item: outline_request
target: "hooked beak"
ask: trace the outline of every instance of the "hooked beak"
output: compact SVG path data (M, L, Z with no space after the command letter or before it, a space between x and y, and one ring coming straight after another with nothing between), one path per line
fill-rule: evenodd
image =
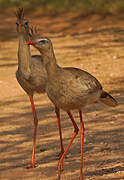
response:
M30 40L25 44L30 45L34 45L34 43Z

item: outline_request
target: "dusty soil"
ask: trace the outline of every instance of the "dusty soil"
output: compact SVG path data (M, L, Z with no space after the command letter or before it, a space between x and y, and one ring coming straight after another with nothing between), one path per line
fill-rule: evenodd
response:
M117 100L119 104L116 108L111 108L97 103L84 109L85 136L84 151L84 180L120 180L124 179L124 93L124 25L123 16L102 18L98 16L94 16L84 17L80 15L68 14L63 14L60 16L41 16L38 14L30 15L29 13L28 17L33 24L38 25L42 35L51 37L55 51L56 56L58 63L62 66L74 66L86 70L95 76L102 84L105 90L111 93ZM60 149L58 130L56 119L53 106L46 95L35 95L35 102L39 120L39 125L37 137L36 157L37 167L34 169L25 170L24 166L30 163L31 159L33 131L33 119L30 104L28 97L18 84L15 77L15 73L17 68L17 55L18 41L15 23L16 19L14 16L0 15L0 88L0 174L0 180L57 180L57 162L56 155ZM80 135L78 135L70 149L67 157L64 162L64 169L61 180L75 180L79 179L80 169ZM65 112L61 111L61 119L64 143L65 147L73 134L73 127ZM80 128L79 117L75 110L74 116ZM33 55L38 53L34 48L32 50Z

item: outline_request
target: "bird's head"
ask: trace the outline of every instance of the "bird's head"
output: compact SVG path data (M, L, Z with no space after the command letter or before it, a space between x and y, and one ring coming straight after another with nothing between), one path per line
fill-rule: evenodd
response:
M43 54L45 55L46 53L50 54L49 53L52 49L52 44L50 39L46 37L42 37L38 32L36 28L32 27L31 29L30 27L30 34L29 32L30 39L27 43L28 45L32 45L37 49Z
M28 21L28 20L24 18L24 9L23 8L19 8L15 14L16 14L17 19L16 23L17 27L17 32L27 32L27 34L29 30Z

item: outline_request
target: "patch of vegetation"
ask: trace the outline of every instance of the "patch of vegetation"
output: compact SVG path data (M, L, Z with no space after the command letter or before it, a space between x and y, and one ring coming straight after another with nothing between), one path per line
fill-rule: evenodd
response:
M32 10L39 8L46 11L47 12L52 12L57 13L65 11L74 12L80 12L85 15L92 14L103 14L101 15L112 14L123 13L124 11L124 0L0 0L0 8L1 10L14 7L23 7L27 9Z

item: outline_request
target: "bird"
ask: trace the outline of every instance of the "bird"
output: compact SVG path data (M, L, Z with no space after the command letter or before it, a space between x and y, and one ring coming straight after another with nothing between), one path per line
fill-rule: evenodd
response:
M29 97L32 109L34 120L34 133L33 142L32 157L32 161L31 165L25 166L28 168L34 168L35 166L35 153L36 137L38 122L37 114L36 111L34 103L33 97L35 93L45 93L46 83L47 79L47 75L46 70L43 63L42 55L35 55L31 56L30 48L26 43L29 39L29 24L28 20L24 18L24 10L23 8L19 8L16 13L17 20L16 22L18 35L19 37L18 57L18 69L16 72L16 78L18 82L22 88L26 93ZM55 112L57 117L59 130L60 140L61 150L59 154L58 153L59 157L60 158L64 151L63 143L62 140L62 136L60 120L60 111L56 106L55 108Z
M83 157L84 135L84 125L82 115L82 109L87 105L95 102L99 100L105 104L109 106L115 107L117 104L117 102L110 94L103 90L102 86L98 80L93 76L89 73L81 69L73 67L61 67L57 64L52 42L48 37L43 37L34 28L29 32L30 38L30 40L26 42L28 45L32 45L42 54L44 66L45 66L48 78L46 86L46 92L49 98L52 102L58 109L62 109L67 112L68 115L74 127L74 132L72 137L58 163L58 178L59 180L61 176L61 172L63 164L63 159L65 156L70 146L78 133L79 129L72 115L71 111L75 109L79 111L80 122L81 128L80 126L81 146L81 155L80 176L80 180L83 180Z
M27 168L35 167L35 151L36 137L38 122L38 120L36 111L33 98L34 93L44 93L45 91L46 82L47 76L46 71L43 65L42 58L40 55L31 56L30 49L30 48L26 43L26 38L28 41L28 32L29 28L28 24L28 20L24 18L24 12L23 8L19 8L17 12L16 13L17 21L16 21L18 36L19 36L18 55L18 68L16 72L16 78L18 82L23 89L27 94L29 97L32 108L33 115L34 119L34 131L33 144L32 157L32 161L31 165L27 166Z

